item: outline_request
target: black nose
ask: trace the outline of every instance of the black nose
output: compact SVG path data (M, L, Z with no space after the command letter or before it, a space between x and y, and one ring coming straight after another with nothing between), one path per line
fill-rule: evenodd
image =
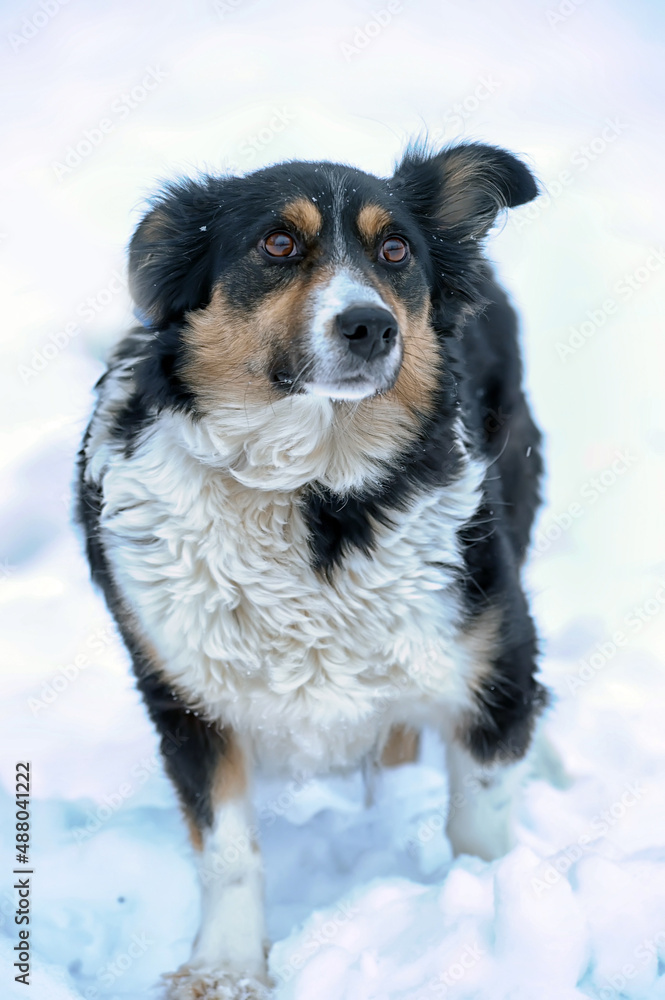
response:
M367 361L380 357L388 353L397 337L398 327L395 317L388 311L381 308L361 306L348 309L337 316L337 331L346 342L351 352Z

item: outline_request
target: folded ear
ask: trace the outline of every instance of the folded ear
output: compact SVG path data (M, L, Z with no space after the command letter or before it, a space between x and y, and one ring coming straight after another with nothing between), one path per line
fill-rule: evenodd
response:
M539 192L530 170L518 159L503 149L483 144L461 144L432 155L415 149L407 152L395 173L392 183L415 213L427 217L436 228L447 231L456 239L478 239L486 234L501 209L514 207L532 200Z
M161 326L207 304L211 296L216 264L215 241L216 222L221 210L223 180L206 178L199 182L190 180L167 185L155 200L151 209L138 226L131 240L129 251L129 287L141 317L154 326Z

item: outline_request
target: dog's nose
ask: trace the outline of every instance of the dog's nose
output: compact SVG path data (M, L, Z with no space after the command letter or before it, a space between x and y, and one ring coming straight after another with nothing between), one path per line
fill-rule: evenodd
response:
M398 327L396 319L388 310L370 306L351 307L339 314L336 320L337 331L352 353L367 361L383 356L389 352L397 337Z

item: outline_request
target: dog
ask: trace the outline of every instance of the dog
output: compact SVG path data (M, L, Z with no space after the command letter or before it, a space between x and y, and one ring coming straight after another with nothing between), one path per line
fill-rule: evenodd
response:
M434 726L445 740L453 810L446 829L454 850L492 859L511 849L512 812L535 722L548 698L537 678L537 637L520 581L542 475L541 439L523 392L516 316L483 254L482 242L501 210L529 202L539 191L528 166L504 149L464 142L439 151L412 145L388 180L330 162L288 162L242 176L204 176L165 185L138 226L129 248L129 284L140 322L120 343L97 387L98 401L79 454L78 514L94 581L100 586L128 649L149 715L162 737L165 765L181 801L202 871L202 918L189 962L165 980L169 1000L237 1000L269 996L262 894L262 867L250 802L251 773L256 765L286 774L315 775L414 759L420 729Z

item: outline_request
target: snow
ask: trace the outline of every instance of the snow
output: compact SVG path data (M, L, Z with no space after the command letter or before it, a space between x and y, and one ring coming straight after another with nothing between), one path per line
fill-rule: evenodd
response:
M132 317L124 276L124 246L157 180L201 168L246 170L285 158L331 158L386 174L407 138L428 129L437 142L462 136L494 142L525 155L546 187L540 202L513 212L488 247L522 314L530 396L547 438L549 481L526 581L543 640L542 673L556 697L539 736L514 851L492 865L467 856L453 860L444 833L447 793L442 749L428 733L421 761L384 775L367 810L359 778L261 784L256 793L266 860L271 959L279 1000L476 1000L665 999L665 692L663 506L665 491L662 193L662 7L653 0L560 0L343 2L322 5L254 0L25 4L7 0L0 14L4 108L0 245L2 295L0 597L3 697L0 712L0 969L3 996L51 1000L143 998L162 974L185 959L196 925L197 901L192 852L148 722L134 690L125 655L98 595L91 590L78 539L68 525L72 465L105 353ZM16 760L33 762L33 964L30 990L14 982L13 791Z

